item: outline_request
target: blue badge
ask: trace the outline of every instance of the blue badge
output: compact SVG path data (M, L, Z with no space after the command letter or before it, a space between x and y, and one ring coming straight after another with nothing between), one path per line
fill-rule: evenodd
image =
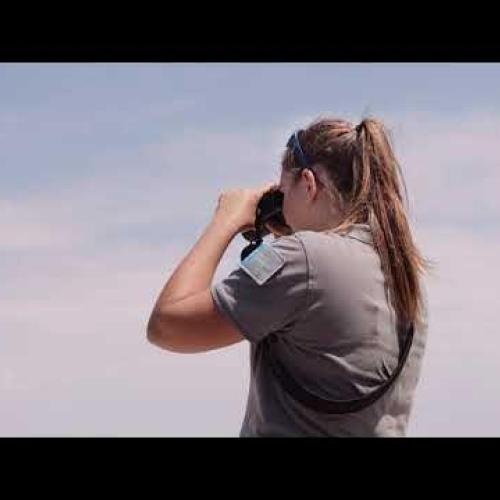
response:
M284 266L285 260L275 249L263 242L257 247L257 248L240 262L239 265L258 285L262 285L265 282L280 269Z

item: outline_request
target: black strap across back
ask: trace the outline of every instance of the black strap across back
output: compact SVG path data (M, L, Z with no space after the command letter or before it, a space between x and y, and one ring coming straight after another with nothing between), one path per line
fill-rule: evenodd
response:
M401 371L407 359L412 344L414 331L413 323L410 323L407 332L404 344L400 352L398 365L390 377L378 388L374 391L358 399L336 401L325 399L314 394L305 389L296 382L276 356L272 356L271 347L276 338L272 333L258 344L258 345L277 379L280 381L283 387L293 398L307 407L320 413L335 414L343 414L357 412L367 407L383 396L393 383Z

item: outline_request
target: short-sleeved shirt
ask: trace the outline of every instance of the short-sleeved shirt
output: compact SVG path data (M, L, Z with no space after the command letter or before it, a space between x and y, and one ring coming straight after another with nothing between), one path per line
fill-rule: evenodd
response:
M406 332L401 330L394 311L385 291L385 281L379 256L375 250L368 224L356 224L346 236L329 231L320 232L307 230L276 238L267 243L283 257L285 264L261 285L239 267L210 287L214 301L219 310L232 320L250 344L250 384L246 409L239 437L338 436L404 436L420 374L427 334L426 296L424 291L424 321L414 332L413 344L403 369L387 392L373 404L359 411L346 414L324 414L311 409L294 399L283 387L272 371L267 358L259 354L258 343L273 333L274 340L270 356L277 356L288 372L305 389L323 398L335 400L356 399L377 389L397 368L400 351Z

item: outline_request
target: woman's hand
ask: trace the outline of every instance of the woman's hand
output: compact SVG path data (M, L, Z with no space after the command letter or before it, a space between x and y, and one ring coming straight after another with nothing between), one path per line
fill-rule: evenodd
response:
M219 197L217 206L214 218L233 227L236 233L243 232L251 229L255 229L256 212L258 203L265 193L278 189L279 183L271 182L256 188L249 188L231 189L223 192Z

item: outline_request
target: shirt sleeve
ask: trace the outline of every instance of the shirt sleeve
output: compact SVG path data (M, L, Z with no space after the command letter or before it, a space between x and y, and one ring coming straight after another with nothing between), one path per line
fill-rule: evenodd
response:
M278 330L296 319L306 306L309 287L309 271L306 250L301 240L296 235L285 235L266 243L284 259L284 265L260 285L240 267L236 268L226 278L210 286L214 302L220 312L224 314L232 320L246 339L254 343L258 342L269 334Z

